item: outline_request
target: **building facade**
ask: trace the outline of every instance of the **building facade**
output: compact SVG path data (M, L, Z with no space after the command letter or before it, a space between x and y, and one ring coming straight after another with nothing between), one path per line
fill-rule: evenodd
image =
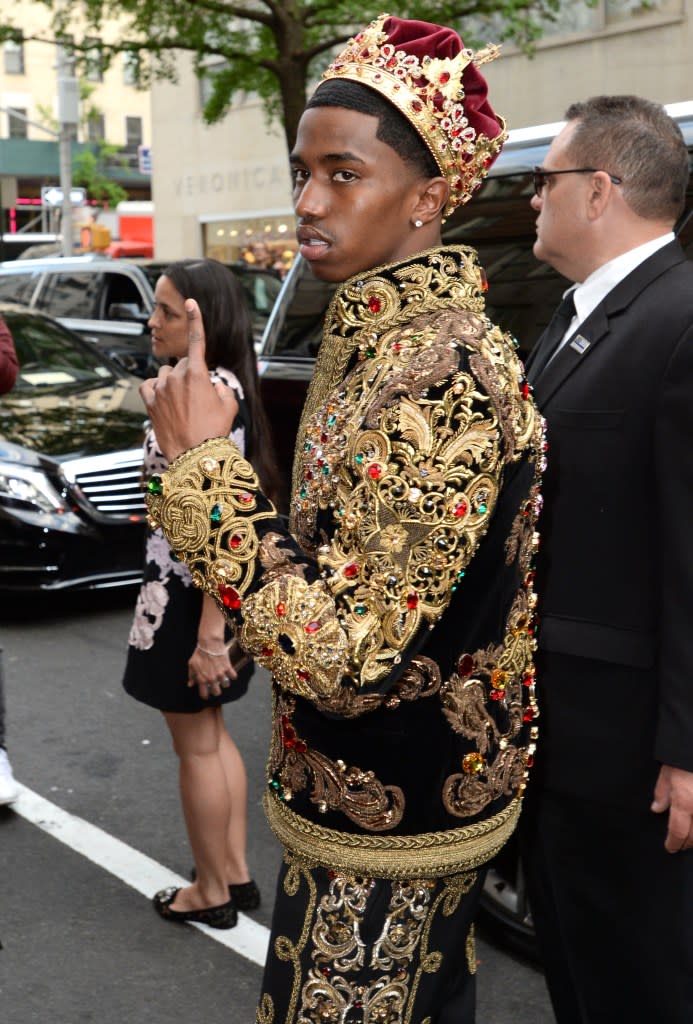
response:
M51 217L41 203L41 188L60 184L59 151L56 135L59 125L58 92L59 65L64 76L73 74L68 47L61 48L52 43L33 41L31 35L46 36L47 8L30 0L14 0L11 15L12 24L21 25L25 38L22 43L6 42L0 45L0 201L3 236L31 229L47 231ZM80 75L82 98L72 146L73 161L86 147L96 147L102 139L120 150L106 165L105 175L124 187L132 199L149 199L151 194L151 176L142 165L142 147L148 147L151 139L151 113L149 92L138 89L132 64L120 55L107 70L100 65L98 42L95 38L92 60L87 70ZM118 25L113 21L104 30L104 39L118 38ZM76 25L74 40L80 40L84 37Z
M153 194L155 209L155 252L166 259L205 254L223 259L246 258L288 263L295 243L286 143L281 127L268 127L260 103L251 97L239 98L223 121L210 127L203 124L204 83L197 79L187 56L181 56L179 84L159 83L152 87ZM500 58L484 68L494 107L506 117L510 129L560 121L569 103L600 93L636 93L665 104L693 99L693 74L690 55L693 50L693 0L599 0L591 7L581 0L561 4L560 20L548 28L531 59L506 43ZM477 33L490 41L497 37L492 20Z

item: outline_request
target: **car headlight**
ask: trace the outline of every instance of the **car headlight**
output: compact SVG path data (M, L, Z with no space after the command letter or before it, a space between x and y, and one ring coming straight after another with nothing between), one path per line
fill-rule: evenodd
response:
M67 512L64 500L43 472L37 469L9 463L0 463L0 503L16 510L47 513L61 515Z

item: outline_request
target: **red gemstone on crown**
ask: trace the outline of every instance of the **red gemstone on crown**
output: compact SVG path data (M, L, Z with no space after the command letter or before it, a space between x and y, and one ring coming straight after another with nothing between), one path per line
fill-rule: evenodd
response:
M359 567L358 563L350 563L345 566L343 571L344 575L347 579L353 579L357 577L359 573Z
M408 610L414 610L418 606L419 600L417 593L411 593L407 595L406 602Z
M380 299L376 296L371 296L368 301L368 307L371 312L375 314L381 311L382 303Z
M281 617L285 616L286 612L286 607L283 602L279 602L276 606L276 611L277 615Z
M382 475L382 465L374 463L369 466L367 471L369 476L374 480L380 479Z
M237 549L242 543L242 536L235 534L229 539L229 547L232 549Z

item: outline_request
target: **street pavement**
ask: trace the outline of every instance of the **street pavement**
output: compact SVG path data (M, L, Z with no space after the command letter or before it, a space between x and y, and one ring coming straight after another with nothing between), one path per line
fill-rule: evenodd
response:
M253 1024L280 851L265 822L261 806L269 732L269 684L265 671L257 670L246 698L226 708L227 722L243 754L249 775L249 864L263 894L262 907L229 932L172 924L159 919L148 903L155 889L187 876L191 861L178 801L176 763L161 715L127 697L120 684L134 593L117 592L72 598L57 594L41 600L5 601L0 617L0 642L4 646L8 751L23 792L15 807L0 810L0 1023L9 1024ZM553 1020L540 971L496 946L482 936L478 943L478 1024L552 1024Z

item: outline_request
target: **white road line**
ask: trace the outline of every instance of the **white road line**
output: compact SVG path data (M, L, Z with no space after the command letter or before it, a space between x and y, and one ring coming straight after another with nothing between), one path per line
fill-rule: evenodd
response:
M20 796L11 805L11 809L67 846L84 856L148 898L158 889L172 885L177 886L189 884L186 880L157 862L83 819L69 813L19 783ZM250 961L261 966L265 964L270 930L240 913L236 928L226 930L212 929L196 922L193 926Z

